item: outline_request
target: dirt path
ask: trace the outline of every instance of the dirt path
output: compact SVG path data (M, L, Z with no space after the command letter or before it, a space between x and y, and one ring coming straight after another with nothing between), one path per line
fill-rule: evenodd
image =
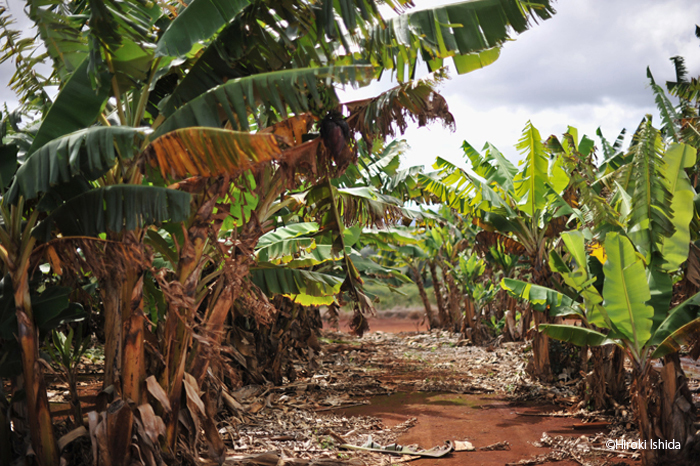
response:
M223 405L217 419L220 433L227 447L225 465L232 466L282 464L341 466L384 466L410 461L417 466L540 464L545 458L562 466L585 464L593 466L640 465L635 461L606 454L603 443L606 438L636 439L636 433L621 429L630 419L602 418L617 427L615 433L609 433L606 426L583 430L573 428L574 424L602 419L599 415L581 413L582 417L572 417L567 411L575 401L575 382L541 385L524 374L527 346L517 343L507 343L486 348L469 346L468 342L446 332L421 330L417 320L393 318L371 320L372 331L361 338L330 331L323 332L320 352L309 351L307 359L297 361L298 378L281 386L251 385L222 394ZM381 445L396 443L430 448L443 445L445 441L469 441L478 451L455 452L441 459L419 459L343 450L340 444L361 445L371 439ZM510 449L487 451L479 449L507 441ZM53 405L56 419L66 415L65 406ZM202 449L200 464L213 464ZM84 402L94 402L94 397L85 396ZM597 448L601 451L592 455L591 448Z
M383 424L390 427L414 420L410 429L396 438L396 442L403 445L416 445L426 449L441 445L446 441L470 441L478 451L456 452L441 459L421 459L411 462L417 466L500 465L512 464L542 455L552 454L553 449L536 446L545 432L550 436L560 436L566 441L573 443L582 436L592 437L607 433L606 427L582 428L582 420L571 417L550 417L543 414L561 410L561 406L544 401L563 397L545 391L539 396L522 396L528 401L518 401L512 394L515 390L514 384L508 382L505 372L511 372L511 381L518 368L513 364L519 358L499 358L499 351L489 352L482 348L457 348L458 341L442 342L440 337L429 339L424 333L402 333L409 323L401 319L376 319L369 324L374 332L359 341L372 338L403 348L402 358L392 359L397 347L389 351L380 343L374 358L368 358L366 368L377 369L376 378L398 391L390 395L373 397L368 405L337 409L334 413L346 416L368 416L380 418ZM509 450L481 451L477 449L502 442L509 442ZM481 384L474 376L503 382L498 387ZM581 465L580 460L564 459L556 464L563 466ZM641 463L615 458L614 465ZM610 458L601 458L588 464L605 464ZM441 386L451 392L439 392Z
M442 444L447 440L467 440L477 448L484 447L506 441L510 444L510 451L479 451L454 453L447 458L418 460L412 464L425 465L455 466L467 464L490 466L502 465L550 451L532 446L541 438L542 432L547 432L551 435L582 435L572 429L573 419L521 415L517 414L539 414L557 409L556 406L530 403L519 405L500 398L498 396L418 393L400 393L373 399L371 405L341 410L344 415L379 416L386 425L394 425L416 417L415 426L397 439L398 443L405 445L417 444L425 449ZM557 464L564 466L579 464L565 461Z
M242 390L240 394L233 393L241 407L224 422L237 426L226 440L232 445L229 465L258 464L249 456L275 450L281 459L293 457L305 464L364 465L388 465L409 461L418 466L541 464L546 460L565 466L639 465L607 453L603 443L609 435L630 436L635 432L623 432L617 425L615 434L608 433L608 423L584 430L573 428L584 421L599 420L600 416L583 413L583 419L571 416L566 409L574 402L575 384L542 385L528 378L523 371L526 363L525 345L510 343L487 348L470 346L456 335L437 331L428 332L386 333L415 327L415 322L383 319L369 323L374 331L359 339L344 333L328 332L321 338L322 350L314 359L314 373L284 386ZM381 446L396 443L428 449L442 445L447 441L469 441L478 450L454 452L441 459L420 459L344 450L340 444L360 446L371 440ZM490 446L506 443L507 449L484 450Z

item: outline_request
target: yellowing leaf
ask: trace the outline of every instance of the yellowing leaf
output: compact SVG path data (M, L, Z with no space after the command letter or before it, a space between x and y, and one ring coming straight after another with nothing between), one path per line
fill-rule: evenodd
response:
M607 255L604 246L600 243L594 240L588 247L588 251L591 256L595 257L599 260L601 264L605 264L607 260Z
M271 161L280 157L281 153L276 137L271 134L256 134L212 128L194 127L169 132L155 139L145 150L145 159L152 166L158 168L164 178L170 177L180 179L190 176L212 177L223 175L236 176L258 164Z

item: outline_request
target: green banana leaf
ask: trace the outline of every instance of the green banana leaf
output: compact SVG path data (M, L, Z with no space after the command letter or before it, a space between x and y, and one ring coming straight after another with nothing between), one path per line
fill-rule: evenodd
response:
M399 80L404 79L406 66L412 76L415 69L417 57L419 53L432 71L442 66L442 59L457 56L467 56L455 60L456 69L460 73L471 71L479 65L492 63L497 57L498 50L493 50L509 39L512 32L521 33L529 28L531 20L546 20L555 13L548 0L538 0L534 2L525 2L517 0L496 0L478 1L462 2L404 14L387 21L386 26L379 25L370 30L367 45L371 61L387 68L396 69ZM475 52L481 56L475 57Z
M317 85L319 79L353 85L366 82L373 72L372 66L356 65L354 66L326 67L286 70L259 74L231 80L210 90L179 107L171 115L165 114L167 118L154 134L154 138L177 129L195 126L212 127L221 127L219 112L223 110L233 129L246 131L250 129L249 115L257 117L260 105L273 109L286 118L289 111L298 114L309 111L309 102L313 99L321 106ZM307 92L299 92L303 88Z
M576 327L571 325L555 324L539 324L539 330L550 337L562 341L572 343L578 346L600 346L608 344L619 344L619 342L597 331L582 327Z
M659 358L678 351L682 345L697 342L698 334L700 334L700 316L679 328L660 343L656 350L652 353L651 358Z
M155 53L156 57L168 56L175 57L180 57L189 53L195 43L210 40L222 27L228 23L250 4L249 0L193 0L171 23L160 38L156 46Z
M86 57L66 82L45 116L28 152L30 154L35 152L48 142L62 136L91 126L97 118L110 94L109 77L104 75L100 80L102 84L97 90L93 89L88 73L89 57Z
M269 246L277 242L312 234L318 231L319 225L315 222L301 222L278 228L262 235L259 239L256 247L261 248Z
M697 293L680 304L670 311L669 314L654 333L653 337L648 341L647 345L661 345L664 340L668 338L678 330L692 321L700 317L700 293Z
M250 275L252 282L256 285L268 296L272 296L276 294L281 294L305 305L318 304L316 305L329 304L340 290L343 280L334 276L318 272L281 267L277 268L251 268Z
M31 234L41 241L50 241L54 226L65 236L95 236L108 231L119 232L125 229L130 230L166 221L178 222L186 220L190 210L190 194L166 188L135 185L118 185L95 189L70 200L55 210L35 227Z
M477 151L465 140L462 146L465 156L467 156L471 162L473 171L478 175L490 183L495 183L499 186L506 192L511 192L514 188L514 179L518 170L499 150L489 143L486 143L483 150L484 154L483 156Z
M275 265L286 264L290 262L301 254L309 252L317 248L316 241L312 238L299 237L295 238L277 241L261 248L256 251L258 262L267 262Z
M663 269L668 272L672 272L678 269L682 263L686 261L689 253L690 233L689 227L695 212L693 202L696 193L685 170L694 166L696 162L696 149L686 144L674 144L664 153L665 175L668 190L672 197L670 208L673 213L671 220L675 229L674 233L669 237L662 237L660 250L664 259Z
M504 278L501 282L501 287L510 294L517 298L529 301L534 309L541 312L549 311L549 316L565 316L576 315L584 317L579 305L569 297L555 290L516 279Z
M295 269L300 269L307 268L332 261L335 262L343 259L343 255L334 254L334 249L332 245L328 244L316 244L316 248L306 251L301 251L299 255L285 265L288 267ZM352 248L346 247L346 253L349 254Z
M681 128L679 127L680 117L672 104L666 95L662 87L657 84L654 79L649 67L647 67L646 72L649 79L651 87L663 125L662 130L673 139L674 142L679 143L679 135Z
M145 137L146 128L136 128L117 126L110 127L92 127L79 130L52 140L31 154L17 171L14 181L7 194L7 202L16 203L21 195L26 200L33 199L40 193L47 193L51 187L68 182L74 177L81 175L90 180L97 179L113 167L117 156L125 159L132 158L136 147L134 142Z
M605 276L603 292L603 307L617 331L629 341L636 354L640 354L641 348L651 338L652 320L654 313L654 309L646 304L651 298L649 287L642 258L638 255L629 239L616 233L612 232L606 235L605 248L608 258L603 268Z
M663 237L670 237L674 232L674 226L672 222L670 208L673 195L669 192L666 177L664 143L662 135L652 126L650 118L645 118L633 138L633 143L629 150L632 155L632 162L624 167L624 172L629 180L622 184L631 195L631 209L627 223L627 229L629 237L638 249L645 257L647 263L651 263L653 252L657 251Z
M516 148L524 158L523 170L514 177L515 196L521 209L530 216L534 216L546 204L547 192L549 158L544 149L539 131L528 121L521 138L516 146Z

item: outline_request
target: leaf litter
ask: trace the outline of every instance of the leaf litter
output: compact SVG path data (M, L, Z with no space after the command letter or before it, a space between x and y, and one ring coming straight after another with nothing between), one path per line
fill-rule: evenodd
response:
M525 373L529 348L523 343L496 343L486 347L476 347L456 334L434 330L426 333L410 334L369 333L360 339L341 333L323 333L321 349L311 358L294 361L297 378L293 383L285 379L281 385L249 385L233 390L223 388L218 404L219 412L211 422L192 396L192 411L200 414L195 424L205 438L207 429L216 428L224 443L214 451L206 451L205 442L199 441L199 454L184 459L186 463L240 465L350 465L381 466L411 461L418 457L406 455L399 457L381 453L340 449L343 444L362 446L369 442L389 446L416 424L415 417L395 426L386 426L380 418L369 416L347 416L336 413L338 409L367 404L372 397L400 392L420 392L470 394L494 394L511 401L545 400L560 406L561 410L545 413L519 413L515 414L577 418L581 424L596 423L608 425L610 432L606 438L634 440L637 436L630 411L621 407L610 414L575 409L578 399L577 380L560 381L554 384L542 384ZM533 447L548 448L548 452L512 463L530 465L569 459L584 464L598 465L609 464L616 459L634 459L638 454L632 450L612 453L604 448L603 435L574 437L558 436L551 437L545 433ZM465 439L443 439L452 442L456 452L509 449L507 440L484 446L475 446ZM163 429L153 423L150 411L143 409L140 414L146 436ZM167 399L150 390L166 410ZM437 445L408 445L409 449L433 448Z
M629 413L624 417L582 410L571 412L577 400L577 387L570 381L544 385L526 375L527 347L522 343L506 343L477 348L453 333L434 330L428 333L408 334L370 333L361 338L353 338L341 333L324 333L322 350L315 355L314 370L305 378L307 361L298 363L296 381L278 386L250 385L222 395L228 412L219 415L220 433L227 447L225 465L355 465L380 466L410 461L418 457L406 455L399 458L383 453L340 449L341 444L360 446L370 444L389 446L415 425L415 417L393 427L386 427L380 418L368 416L344 416L333 412L340 408L369 404L369 398L398 392L495 393L511 401L546 400L562 407L560 411L542 414L546 416L576 417L585 423L594 422L610 424L618 438L635 438ZM552 451L514 464L536 464L568 458L577 461L585 456L603 456L605 463L614 455L599 451L600 438L549 437L546 433L534 447L545 447ZM511 444L506 440L478 448L463 439L444 439L453 442L456 451L484 451L509 449ZM415 445L411 448L433 448L435 445Z

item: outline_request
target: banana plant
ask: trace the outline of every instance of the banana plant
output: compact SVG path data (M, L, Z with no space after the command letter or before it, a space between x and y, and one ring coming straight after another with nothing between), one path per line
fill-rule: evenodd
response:
M476 176L440 158L434 166L440 171L431 177L424 176L422 180L427 190L457 211L474 218L475 223L484 230L476 236L477 245L484 254L497 243L507 247L508 251L520 255L529 265L527 272L535 284L545 286L549 284L551 273L546 260L550 245L558 233L566 229L569 220L574 211L572 207L569 187L571 178L563 157L557 154L550 160L550 150L543 142L538 130L528 122L516 147L524 157L521 170L517 168L494 147L487 143L482 155L465 141L463 148ZM533 341L534 375L543 379L551 378L547 336L536 333ZM547 322L547 316L541 313L534 313L535 326ZM525 328L529 327L530 318L529 313L521 319ZM584 147L586 139L574 142Z
M274 135L250 134L294 116L313 111L321 116L336 104L332 84L363 84L387 69L401 69L399 78L404 78L406 66L413 78L419 53L434 71L444 59L453 57L461 73L492 63L499 48L514 33L524 32L533 20L550 18L553 12L549 1L523 2L517 0L477 1L409 13L388 22L382 18L375 1L304 3L193 0L189 5L132 1L50 2L29 1L27 9L54 69L50 81L38 82L34 73L28 73L27 45L9 50L7 57L19 56L24 67L14 78L24 106L43 99L38 127L25 132L27 161L3 201L9 215L21 220L23 202L42 195L41 206L48 214L34 232L14 230L6 239L21 248L7 249L7 262L18 275L13 278L21 337L27 334L25 372L31 383L36 354L26 280L27 258L37 240L57 275L68 265L82 266L99 277L105 310L108 341L105 385L120 379L122 397L143 407L145 378L143 294L145 272L151 263L143 242L151 224L186 221L188 239L177 265L178 282L187 287L188 303L198 275L204 245L201 208L217 198L206 194L220 173L246 169L277 159L285 143ZM344 289L359 300L359 275L345 252L343 219L338 208L364 208L365 220L379 219L376 208L394 202L362 190L333 186L324 173L330 202L315 210L329 223L345 260L349 278ZM132 409L126 403L109 412L123 420L120 433L105 440L98 454L116 464L129 463ZM32 428L32 443L43 465L58 464L57 449L52 446L48 405L44 402ZM418 107L432 115L446 112L446 105L423 88L421 99L405 99L404 89L396 95L405 102L403 115ZM185 362L188 331L180 322L167 335L184 337L168 353L169 364ZM179 366L165 388L171 398L193 386ZM40 86L58 83L60 93L49 103ZM296 155L312 154L320 145L318 140L297 150ZM408 7L410 3L399 0L389 4L398 11ZM28 213L29 225L35 225L39 209ZM174 181L181 190L169 189L166 180ZM171 428L167 444L177 445ZM32 391L43 401L42 387ZM261 206L269 206L268 198L260 197ZM359 104L356 109L366 109L373 102ZM169 425L177 427L177 414ZM158 457L158 447L148 450ZM361 44L356 57L354 43ZM358 59L370 65L356 65Z
M486 270L486 262L474 253L468 254L464 252L459 255L458 265L454 270L458 282L462 284L465 308L463 326L465 335L478 345L483 343L485 335L482 325L482 318L486 317L485 306L495 298L496 290L493 283L488 276L484 277Z
M550 313L557 313L564 307L564 314L576 314L582 319L583 327L549 323L539 328L551 337L579 345L596 346L614 344L621 348L633 365L635 378L633 400L642 438L651 442L660 431L664 438L682 439L683 449L692 444L691 420L692 406L683 390L660 391L654 381L658 377L674 387L683 386L684 380L675 351L698 329L698 295L693 295L669 311L673 289L673 276L688 257L693 206L689 201L696 195L685 170L695 165L696 151L688 145L674 143L667 146L647 117L638 128L628 153L629 163L618 168L604 182L612 187L609 202L618 215L613 224L584 229L581 233L566 233L561 236L570 255L571 266L554 251L550 255L551 268L560 274L567 286L576 293L573 299L552 290L530 290L527 284L504 281L504 285L523 297L548 307ZM643 454L644 464L654 464L658 453L651 450ZM653 360L663 356L665 363L659 373L652 366ZM587 234L591 253L597 259L592 259L584 251ZM682 406L690 406L690 410L677 410ZM649 399L661 400L650 404Z

